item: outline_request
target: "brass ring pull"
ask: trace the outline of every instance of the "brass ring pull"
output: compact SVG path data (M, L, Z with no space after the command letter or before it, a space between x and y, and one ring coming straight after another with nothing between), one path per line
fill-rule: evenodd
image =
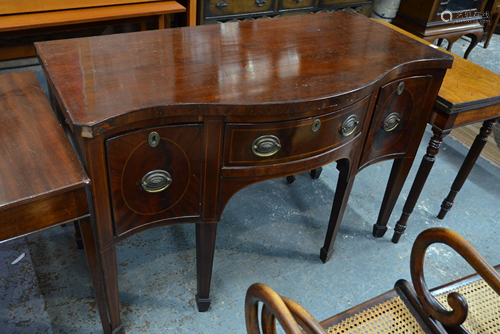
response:
M319 119L315 119L311 127L312 132L317 132L319 129L321 125L321 121Z
M271 156L275 154L280 150L281 146L280 140L276 136L270 135L265 135L255 139L252 145L252 151L256 156L263 157L267 157Z
M149 172L142 177L141 181L141 185L144 190L149 193L157 193L162 191L168 188L172 182L172 178L168 172L163 170L154 170Z
M382 124L382 128L387 132L394 131L392 130L396 129L399 124L401 120L399 114L394 112L394 113L389 114L384 120Z
M346 137L354 133L359 123L358 119L356 115L351 115L344 121L339 131L342 136Z

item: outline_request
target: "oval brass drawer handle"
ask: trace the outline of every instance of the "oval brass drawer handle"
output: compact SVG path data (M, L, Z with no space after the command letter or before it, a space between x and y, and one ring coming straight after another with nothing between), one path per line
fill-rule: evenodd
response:
M346 137L354 133L357 128L359 121L356 115L351 115L344 121L339 131L342 136Z
M168 188L172 182L172 178L168 172L163 170L154 170L144 175L141 181L142 188L147 192L151 193L155 193L160 192Z
M273 135L265 135L255 139L252 145L252 151L256 156L263 157L267 157L271 156L275 154L280 150L281 146L280 139Z
M399 124L401 120L399 114L394 112L394 113L389 114L384 120L382 124L382 128L387 132L394 131L392 130L396 129Z

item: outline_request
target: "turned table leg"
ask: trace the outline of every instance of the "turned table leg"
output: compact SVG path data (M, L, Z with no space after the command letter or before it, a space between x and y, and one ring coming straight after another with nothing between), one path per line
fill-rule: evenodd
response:
M199 312L205 312L209 309L211 301L209 297L212 272L215 247L217 223L196 223L196 250L197 282L197 293L196 297L197 307Z
M452 206L456 196L461 189L472 169L475 164L491 133L496 120L489 120L484 122L477 137L475 139L454 181L448 195L442 203L438 218L443 219Z
M409 194L403 209L402 215L396 225L392 240L393 243L398 243L401 236L405 231L409 217L412 213L421 192L434 163L435 157L439 152L443 139L450 131L441 132L439 129L433 128L434 135L431 139L427 148L427 152L424 156Z
M320 258L324 264L330 259L333 253L333 247L342 219L349 197L354 182L354 178L349 178L349 171L350 165L348 159L337 161L337 168L340 172L330 218L324 245L320 251Z
M414 156L410 158L402 158L394 160L393 164L384 196L377 222L373 227L373 237L381 237L387 232L387 224L396 202L410 170L414 160Z

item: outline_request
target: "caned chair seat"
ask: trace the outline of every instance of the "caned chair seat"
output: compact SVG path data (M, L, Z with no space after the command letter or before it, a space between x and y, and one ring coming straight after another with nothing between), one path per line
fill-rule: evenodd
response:
M432 332L427 327L409 304L407 300L398 293L400 290L396 288L370 301L352 309L346 315L346 312L320 323L328 334L370 334L374 333L383 334L401 333L416 334Z
M474 275L451 284L431 290L431 294L448 310L452 310L448 304L447 299L448 294L452 292L457 292L464 296L468 304L468 315L465 321L462 325L465 330L472 334L479 334L500 333L500 297L487 283L487 282L478 275Z
M455 232L442 228L434 228L423 232L417 238L412 249L410 264L413 286L403 279L396 282L394 289L321 322L316 321L306 310L289 298L280 296L269 287L260 283L253 284L248 290L245 301L245 315L248 334L276 334L276 319L287 334L356 334L437 333L441 334L448 333L472 334L500 333L500 275L466 240ZM423 275L423 266L426 250L434 243L446 244L456 251L476 270L477 274L429 291ZM258 313L259 302L263 304L260 317Z

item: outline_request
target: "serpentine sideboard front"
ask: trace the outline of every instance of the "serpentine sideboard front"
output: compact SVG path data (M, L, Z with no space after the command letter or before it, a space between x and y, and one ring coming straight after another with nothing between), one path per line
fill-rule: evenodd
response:
M432 107L447 68L451 67L453 57L422 44L355 13L333 13L96 37L38 43L36 47L59 111L68 124L91 180L92 192L91 206L101 268L93 267L103 278L106 293L97 297L106 299L111 330L123 333L119 312L115 243L146 229L169 224L196 223L198 293L197 306L200 311L206 311L210 304L209 294L217 224L228 201L236 192L249 185L263 180L287 176L310 170L335 161L340 172L325 243L320 257L325 263L332 254L334 242L356 173L361 169L378 161L395 159L379 217L379 223L387 221L412 164Z

